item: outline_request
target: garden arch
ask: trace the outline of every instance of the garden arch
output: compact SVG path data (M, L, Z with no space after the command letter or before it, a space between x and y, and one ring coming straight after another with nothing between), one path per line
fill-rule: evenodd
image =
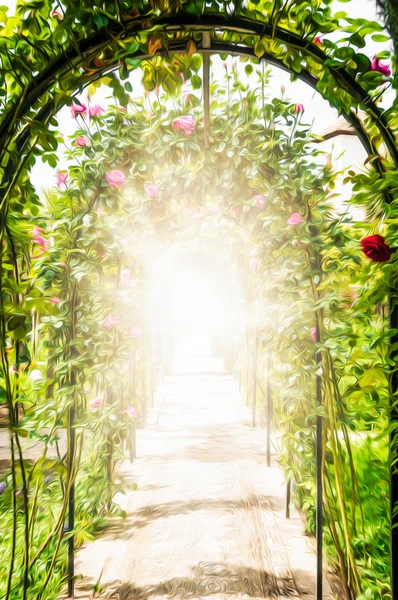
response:
M55 137L47 128L61 106L71 103L71 95L119 68L123 80L140 61L157 56L188 55L183 67L189 77L194 70L189 61L197 51L207 56L212 53L243 55L265 61L287 71L315 89L352 124L383 184L379 186L386 206L393 205L396 197L394 179L398 164L398 151L394 121L396 117L395 108L384 112L376 103L380 87L386 82L381 73L368 74L371 66L368 57L352 48L363 48L366 35L380 35L381 27L374 23L349 23L345 28L338 23L344 18L334 18L327 3L315 8L305 2L298 7L291 3L263 1L246 6L246 2L190 2L174 7L168 2L142 1L138 9L133 2L120 3L116 0L105 8L82 2L78 8L65 8L46 3L30 8L21 8L15 22L2 13L3 33L0 55L1 63L0 84L3 89L0 126L0 159L1 171L0 202L2 232L6 224L9 198L24 169L29 167L37 148L56 149ZM398 384L396 365L396 345L398 341L398 311L394 278L391 282L390 303L391 351L390 362L393 366L391 376L391 510L392 514L391 551L392 599L398 600L398 515L395 508L398 503L398 475L395 468L397 439L396 426L398 419L395 401ZM344 46L328 41L317 42L315 36L335 32L348 33L348 45ZM177 77L177 69L168 69L161 75L172 89L178 91ZM114 78L115 93L123 103L128 91ZM318 529L321 530L321 484L318 480ZM358 118L358 109L367 114L365 119ZM321 383L319 379L318 398L321 402ZM3 322L2 351L5 346ZM150 88L152 84L150 77L146 83ZM321 432L321 417L317 431Z

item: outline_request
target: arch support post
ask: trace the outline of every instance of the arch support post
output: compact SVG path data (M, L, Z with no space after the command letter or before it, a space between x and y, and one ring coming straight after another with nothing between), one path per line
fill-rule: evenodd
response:
M254 428L256 425L256 408L257 388L257 384L258 350L258 340L257 321L254 326L253 339L253 362L252 369L253 367L252 380L252 427Z
M316 600L322 600L323 596L323 478L322 474L323 464L323 418L319 413L319 409L322 405L322 382L320 370L322 363L322 358L320 350L317 350L315 355L316 371L316 404L318 411L316 419L316 539L317 561L316 596ZM319 341L319 328L317 325L317 338Z
M206 51L203 55L203 85L204 107L204 148L206 157L210 146L209 138L210 122L210 53ZM211 49L211 36L210 32L203 32L202 45L203 49Z
M266 397L267 405L266 428L266 459L267 467L271 467L271 441L272 429L273 411L273 407L271 385L271 360L270 345L268 345L267 358L267 368Z
M398 408L397 404L398 400L398 365L396 360L398 349L398 310L397 299L391 291L389 301L389 325L392 332L390 343L390 357L392 368L390 383L390 420L389 443L390 483L390 517L391 521L390 540L391 596L392 600L398 600L398 459Z

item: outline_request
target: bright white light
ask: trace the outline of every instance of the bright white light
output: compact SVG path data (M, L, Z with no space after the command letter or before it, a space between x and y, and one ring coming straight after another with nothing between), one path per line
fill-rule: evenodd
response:
M152 308L156 313L159 326L167 340L168 354L190 357L221 356L223 345L230 336L232 327L236 324L232 314L235 298L230 298L230 292L221 277L216 276L212 265L199 267L181 259L181 253L178 257L163 256L152 263L153 299L154 304ZM170 346L174 348L172 352Z
M224 313L223 308L223 301L222 295L219 290L215 290L204 274L196 271L183 271L175 281L172 290L172 299L173 319L176 326L180 329L190 332L201 332L204 334L210 335L223 326Z

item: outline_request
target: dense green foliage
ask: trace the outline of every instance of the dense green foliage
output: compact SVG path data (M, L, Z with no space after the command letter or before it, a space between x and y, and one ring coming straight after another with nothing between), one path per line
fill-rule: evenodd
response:
M46 458L68 422L69 406L74 405L77 435L75 457L78 508L77 542L86 539L112 508L114 460L121 458L131 425L128 405L140 405L149 386L136 385L152 354L147 319L148 280L153 256L172 245L190 246L194 240L215 253L227 253L231 279L237 295L245 296L249 316L257 313L261 363L271 348L275 368L271 371L276 424L281 433L280 456L287 475L296 481L297 499L313 532L315 404L314 397L314 342L310 331L317 326L323 359L325 413L325 481L328 558L340 574L347 598L385 598L388 593L388 551L387 428L388 396L385 369L387 342L382 317L373 311L375 285L390 266L371 265L360 255L359 240L366 229L332 213L333 173L314 145L303 112L282 97L270 99L266 93L268 72L257 69L258 86L248 90L240 83L236 69L226 67L226 86L212 87L210 151L203 153L202 106L194 92L171 104L166 96L153 95L149 112L144 100L131 103L126 112L117 107L91 118L76 116L77 131L66 144L71 167L57 176L60 190L49 193L36 218L27 212L22 226L10 213L3 255L3 270L11 274L18 268L18 288L11 278L4 279L9 300L20 306L7 320L7 359L11 372L9 381L20 407L19 424L12 429L16 440L27 434L45 442L45 456L33 466L25 461L16 466L15 490L28 504L31 523L30 557L37 558L31 572L30 598L46 583L42 568L53 564L43 598L56 598L65 573L65 554L61 531L43 548L51 529L64 522L69 475L67 457ZM23 580L23 507L16 503L17 551L14 581ZM5 508L3 520L11 536L13 480L10 476L1 499ZM52 519L43 519L49 497L50 490ZM245 340L252 335L253 321L247 320ZM10 536L3 538L3 549L9 555ZM96 486L96 501L84 498ZM11 597L21 597L21 587L16 587ZM21 464L30 483L22 482Z
M77 478L78 517L77 542L87 538L113 508L114 466L134 424L133 405L144 411L152 352L150 328L141 298L147 298L150 257L143 252L144 243L158 245L201 230L203 221L215 220L224 232L213 247L231 252L231 269L251 302L256 288L260 307L278 304L284 312L275 331L260 324L263 352L273 339L273 353L281 367L273 370L277 416L284 436L280 454L288 476L295 479L300 502L313 529L314 347L321 349L324 383L325 487L329 558L340 570L347 598L388 598L387 439L389 394L386 369L395 365L395 346L388 351L388 330L384 321L387 295L396 297L397 272L394 259L380 267L360 258L359 239L364 233L384 233L391 247L397 247L396 204L398 153L395 137L397 119L396 102L386 111L377 102L394 80L384 62L390 54L381 51L373 62L363 51L368 36L378 43L387 40L381 25L331 11L331 2L234 2L175 2L159 1L58 4L37 0L20 4L13 18L0 6L0 167L1 281L0 342L2 350L2 399L7 403L12 459L0 493L2 542L1 578L6 598L56 598L65 574L64 529L70 485ZM369 155L366 173L348 175L354 184L354 202L365 205L374 223L369 231L332 215L329 193L334 177L318 159L300 112L283 99L264 97L265 60L284 68L314 87L353 123ZM105 115L77 116L80 129L72 139L68 177L43 202L29 183L29 170L39 157L55 168L63 141L57 132L57 110L73 101L74 91L102 80L113 90L116 106ZM179 95L184 77L190 79L194 90L201 89L201 57L195 52L206 47L223 55L235 50L259 59L260 89L247 91L234 73L227 73L227 89L213 90L211 148L205 154L201 103L194 94L171 105L169 100ZM151 116L142 103L129 104L129 73L141 64L145 90L164 89L169 99L166 108L153 99ZM34 463L24 458L20 440L27 435L44 443L44 456ZM173 118L192 116L190 136L172 125ZM97 490L95 504L82 502L88 488ZM63 448L58 431L68 431L68 452ZM248 265L252 270L248 285L242 284ZM72 416L77 438L70 437ZM314 327L317 333L315 346L310 333ZM286 224L296 212L301 219ZM254 61L246 72L259 67Z

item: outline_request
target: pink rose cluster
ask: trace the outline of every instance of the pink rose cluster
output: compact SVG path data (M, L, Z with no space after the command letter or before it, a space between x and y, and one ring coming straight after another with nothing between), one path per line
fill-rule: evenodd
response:
M287 224L291 226L294 226L303 223L304 221L300 214L298 213L293 213L289 219L287 220Z
M118 317L111 314L105 319L105 320L103 324L105 328L109 330L110 331L114 329L119 323L119 319Z
M375 56L374 55L371 61L371 71L379 72L387 77L391 77L391 69L389 65L382 63L380 59L379 59Z
M263 208L265 203L264 198L261 194L256 194L253 198L256 208L260 209Z
M49 244L48 240L43 236L43 230L41 227L35 226L32 232L33 241L37 248L37 253L32 257L37 258L41 256L45 253L48 248Z
M56 177L56 184L59 189L64 183L65 185L68 178L68 173L64 171L58 171Z
M75 146L80 147L84 147L88 145L88 140L86 137L82 136L77 136L75 142Z
M120 272L121 281L122 285L126 286L126 287L130 285L132 281L131 275L129 269L122 269L121 274Z
M114 187L119 188L123 187L126 183L126 177L122 170L116 169L108 172L107 172L105 176L110 186Z
M127 410L125 411L129 418L134 419L137 417L137 411L135 407L133 406L128 406Z
M93 410L97 410L101 407L103 403L102 399L100 395L98 395L88 403L89 408Z
M148 183L143 187L145 187L145 191L148 198L154 199L158 197L159 193L159 187L152 183Z
M98 104L93 105L88 107L82 103L78 103L74 102L71 106L71 112L73 119L80 115L82 116L87 115L92 118L96 118L100 116L105 110Z
M317 342L317 332L315 327L314 327L310 329L310 335L313 341L313 342Z
M259 263L259 259L255 257L254 257L249 260L249 265L252 270L256 270L257 267Z
M196 120L190 115L187 115L178 117L172 121L172 128L174 132L180 131L186 135L191 135L196 127Z

